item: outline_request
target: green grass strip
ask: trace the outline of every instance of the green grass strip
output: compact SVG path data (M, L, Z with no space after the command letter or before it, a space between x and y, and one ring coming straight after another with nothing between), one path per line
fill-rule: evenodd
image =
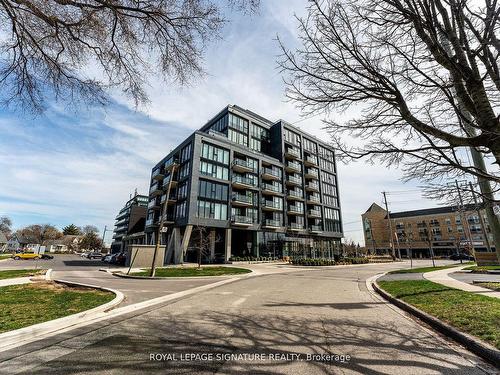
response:
M199 268L193 267L187 268L157 268L155 274L156 277L186 277L209 276L219 276L228 275L243 274L251 272L251 270L242 268L230 267L203 267ZM150 269L139 272L131 273L131 275L138 276L150 276Z
M458 329L481 339L500 349L500 299L467 292L451 288L425 280L403 280L399 281L380 281L379 286L393 296L400 299L437 318L448 323Z
M44 274L46 271L45 269L39 270L41 269L34 270L36 269L21 269L17 270L6 270L0 271L0 279L5 279L23 277L38 275Z
M469 264L473 264L473 262L466 262L462 263L457 263L449 265L433 267L432 266L428 267L424 267L408 269L402 269L389 272L389 274L393 274L414 273L422 273L434 271L451 268L465 265Z

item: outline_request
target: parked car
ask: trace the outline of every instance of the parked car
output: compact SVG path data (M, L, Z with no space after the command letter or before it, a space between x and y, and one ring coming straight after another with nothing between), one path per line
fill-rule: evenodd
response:
M98 252L90 252L86 254L86 258L91 259L101 259L102 255L102 253Z
M118 265L125 265L126 257L125 253L121 252L119 253L113 254L112 258L110 259L110 263Z
M13 255L13 259L17 260L21 260L21 259L25 260L30 259L39 259L41 258L40 254L36 253L35 253L23 252L25 253L20 253Z
M104 262L109 263L114 254L107 254L103 256L102 256L101 260Z
M466 260L473 261L476 259L471 255L463 253L459 253L461 254L452 254L449 258L452 260Z
M41 259L47 259L47 260L55 258L54 257L54 256L47 254L43 253L45 254L41 254Z

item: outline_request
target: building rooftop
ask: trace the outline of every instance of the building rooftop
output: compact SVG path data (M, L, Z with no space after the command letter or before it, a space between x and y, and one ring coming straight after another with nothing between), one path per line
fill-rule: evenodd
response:
M397 212L391 212L390 215L391 219L402 218L417 216L425 216L442 214L453 213L457 212L460 208L457 206L445 206L441 207L432 208L416 210ZM473 205L465 205L464 208L467 211L471 211L477 208Z

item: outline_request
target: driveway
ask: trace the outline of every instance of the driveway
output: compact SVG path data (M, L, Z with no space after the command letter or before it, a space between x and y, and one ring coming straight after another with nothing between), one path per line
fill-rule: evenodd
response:
M2 374L22 373L27 374L167 374L171 373L198 374L326 374L475 374L496 373L493 369L472 354L434 333L369 291L364 281L375 274L402 267L402 264L375 264L310 270L283 266L251 266L274 269L257 277L243 278L234 282L171 302L101 322L95 326L81 328L0 354ZM335 354L343 357L325 357ZM312 353L320 356L311 358Z

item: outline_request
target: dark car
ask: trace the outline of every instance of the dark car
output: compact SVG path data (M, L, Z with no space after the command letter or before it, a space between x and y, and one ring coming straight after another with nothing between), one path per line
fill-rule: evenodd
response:
M47 259L47 260L55 258L54 257L54 256L47 254L43 253L45 254L41 254L41 259Z
M476 259L471 255L463 253L459 254L452 254L449 258L452 260L468 260L473 261Z
M126 256L125 253L121 252L116 254L115 254L111 257L110 262L110 263L118 265L125 265L126 260Z
M86 257L89 259L101 259L102 255L102 253L98 252L91 252L87 253Z

